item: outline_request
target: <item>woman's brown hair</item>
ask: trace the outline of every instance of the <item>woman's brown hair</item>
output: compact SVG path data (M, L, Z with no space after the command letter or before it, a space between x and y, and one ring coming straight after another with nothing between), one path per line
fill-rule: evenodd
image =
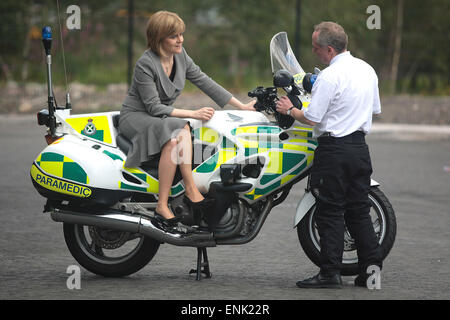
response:
M166 11L158 11L150 17L148 22L146 31L147 39L147 45L152 51L160 56L161 54L161 44L164 39L169 36L185 32L185 24L183 20L175 13Z

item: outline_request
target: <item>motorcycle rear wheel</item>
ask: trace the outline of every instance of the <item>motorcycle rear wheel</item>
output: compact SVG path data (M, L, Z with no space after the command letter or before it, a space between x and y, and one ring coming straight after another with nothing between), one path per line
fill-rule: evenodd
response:
M92 273L107 277L123 277L134 273L141 269L151 261L159 248L160 243L150 238L139 235L134 235L124 232L97 228L74 224L63 223L63 228L65 240L67 246L72 255L80 265Z
M379 240L382 254L382 259L384 260L392 248L395 241L396 233L396 219L394 211L389 201L382 191L377 187L372 187L369 193L369 198L372 205L370 213L376 234ZM314 264L320 267L320 240L315 219L316 206L314 205L300 222L297 228L297 232L300 243L305 253ZM341 275L346 276L356 275L359 273L358 260L356 253L356 248L354 240L346 228L344 238L344 251L342 263Z

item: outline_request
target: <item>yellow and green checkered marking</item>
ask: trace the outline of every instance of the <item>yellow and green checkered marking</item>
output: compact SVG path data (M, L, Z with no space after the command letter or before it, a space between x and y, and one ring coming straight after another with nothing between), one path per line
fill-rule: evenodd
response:
M205 143L211 144L215 144L219 143L220 135L218 132L210 128L205 127L201 127L196 129L193 131L194 138L199 140Z
M42 171L53 176L58 177L77 182L84 184L89 184L89 178L87 174L80 165L75 162L69 158L63 155L51 152L44 152L39 155L36 160L36 164L40 167Z
M196 168L193 172L202 173L209 173L213 172L219 168L223 164L233 159L237 154L237 146L231 141L225 137L223 137L222 141L219 147L217 152L207 160Z
M111 144L112 142L112 138L110 130L110 123L107 115L94 115L92 116L74 116L67 119L66 118L66 122L74 129L81 134L97 140L103 142ZM93 130L89 132L87 130L91 125L91 128L95 128L95 131Z
M159 193L159 181L155 178L147 173L143 171L138 168L132 168L122 167L125 171L133 176L146 183L149 187L142 187L131 185L127 183L123 182L119 182L119 188L129 190L135 191L155 194ZM171 188L170 196L176 196L184 191L184 187L181 181Z
M123 169L128 173L135 177L144 182L149 186L147 187L139 187L128 184L123 182L119 182L119 188L124 189L126 189L136 191L152 193L158 193L159 189L159 184L158 180L149 175L143 171L137 168L128 168L124 167Z
M231 134L235 135L256 133L261 134L265 133L266 134L276 134L282 132L282 128L275 126L248 126L244 127L240 127L236 128L231 131Z
M48 190L68 195L77 197L86 198L90 197L92 193L91 189L83 185L69 182L70 181L60 179L46 174L39 168L36 163L33 163L30 172L32 179L38 184Z
M270 161L264 175L261 177L260 182L261 186L254 189L250 192L244 195L247 198L251 200L255 200L262 196L267 194L283 185L300 174L306 167L308 162L303 160L307 157L303 154L295 153L284 153L280 151L269 152ZM283 177L283 175L296 167L297 165L298 167L287 175Z
M304 72L303 72L293 75L294 80L295 84L301 86L302 84L303 79L306 73Z
M245 149L245 155L248 156L265 153L269 157L269 162L264 174L260 180L261 187L254 189L244 196L251 200L255 200L260 197L273 191L297 176L312 162L315 148L306 145L311 144L317 147L317 142L312 138L313 134L311 128L296 127L290 132L291 138L285 142L281 140L276 136L284 130L276 126L249 126L233 129L231 133L237 136L240 143ZM287 175L288 171L292 171Z

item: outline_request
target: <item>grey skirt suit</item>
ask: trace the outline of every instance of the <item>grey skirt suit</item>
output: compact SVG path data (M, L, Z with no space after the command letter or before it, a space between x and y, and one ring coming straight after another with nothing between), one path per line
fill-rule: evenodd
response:
M225 106L233 95L215 82L204 73L200 69L187 54L184 49L180 54L174 55L176 71L172 82L163 69L158 56L148 48L136 63L133 80L127 95L123 103L120 115L119 128L120 132L131 140L132 146L127 156L125 167L137 167L151 157L158 155L166 142L175 137L179 129L183 128L189 121L169 116L173 109L172 105L185 86L185 80L188 79L221 107Z

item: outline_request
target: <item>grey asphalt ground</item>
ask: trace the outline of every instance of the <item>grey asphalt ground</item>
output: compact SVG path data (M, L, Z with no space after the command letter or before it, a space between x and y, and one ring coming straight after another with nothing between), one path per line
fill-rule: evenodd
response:
M396 212L398 228L396 242L385 262L381 277L381 291L353 287L353 277L344 277L345 287L340 290L326 289L320 290L296 288L296 281L314 275L318 269L305 255L298 242L296 231L292 226L296 205L303 192L304 183L298 183L284 203L273 209L259 235L249 244L238 246L221 246L208 250L213 276L198 283L188 272L196 263L196 249L162 245L152 262L134 275L117 279L103 278L81 268L81 289L69 290L66 285L68 266L77 264L70 254L64 242L61 224L53 222L47 214L42 213L45 200L33 188L29 175L31 163L45 145L43 127L38 127L34 116L2 116L0 120L0 148L1 152L0 185L0 299L191 299L234 299L238 300L281 299L296 300L319 299L384 299L388 300L407 299L450 299L450 135L448 126L419 131L420 126L374 126L374 133L368 138L374 169L373 178L381 183L381 189L389 198Z

